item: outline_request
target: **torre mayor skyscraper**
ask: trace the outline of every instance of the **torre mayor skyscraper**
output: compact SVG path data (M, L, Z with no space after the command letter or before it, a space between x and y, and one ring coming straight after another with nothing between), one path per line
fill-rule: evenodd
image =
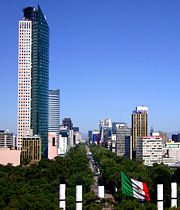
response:
M21 149L22 143L22 137L26 135L27 131L33 132L33 135L39 135L41 138L41 150L42 156L46 157L47 153L48 143L48 100L49 78L49 28L46 19L41 10L39 4L37 9L33 7L28 7L24 9L24 19L19 21L19 44L18 67L18 110L17 131L17 135L18 141L17 143L18 149Z

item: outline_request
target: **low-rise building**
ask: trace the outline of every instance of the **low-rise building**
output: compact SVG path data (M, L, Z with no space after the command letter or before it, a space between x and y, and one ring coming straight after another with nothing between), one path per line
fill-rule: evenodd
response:
M16 166L20 165L20 158L21 150L17 150L8 148L0 148L0 164L2 165L13 164L11 165Z
M36 163L41 160L41 139L40 137L35 135L36 136L27 136L22 138L22 142L21 155L21 162L26 161L24 160L28 160L32 163Z
M168 148L180 148L180 142L176 142L172 141L170 142L166 142L165 147Z
M166 143L162 151L163 151L163 163L170 166L171 165L173 165L179 162L180 162L180 142L176 142L170 141L172 142L166 142Z

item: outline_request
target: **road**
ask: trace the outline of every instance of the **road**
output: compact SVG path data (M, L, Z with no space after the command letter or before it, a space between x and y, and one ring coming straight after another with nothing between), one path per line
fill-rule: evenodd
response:
M91 189L98 197L98 173L100 173L99 170L99 166L96 165L98 165L93 159L92 153L90 151L88 146L86 146L87 152L87 156L89 159L89 166L91 169L94 175L94 181L92 186ZM105 189L104 198L107 199L112 199L114 200L113 196L107 191Z

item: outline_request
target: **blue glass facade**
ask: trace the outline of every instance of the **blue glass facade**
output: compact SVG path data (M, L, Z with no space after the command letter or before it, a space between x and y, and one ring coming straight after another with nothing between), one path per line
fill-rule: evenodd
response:
M33 130L33 135L38 135L41 137L42 143L41 153L42 157L47 157L48 143L48 100L49 78L49 28L45 18L38 4L38 9L31 7L24 9L24 17L27 19L32 21L32 64L31 77L32 75L31 82L31 127Z

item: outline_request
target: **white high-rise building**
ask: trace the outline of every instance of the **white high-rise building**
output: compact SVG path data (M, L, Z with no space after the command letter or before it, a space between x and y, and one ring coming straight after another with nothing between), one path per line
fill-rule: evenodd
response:
M74 131L73 130L69 130L69 143L70 147L73 147L74 145Z
M20 20L19 23L19 45L18 66L18 110L17 131L17 145L18 149L20 149L22 145L22 140L23 134L25 130L30 130L31 110L31 51L32 31L32 21L24 20Z
M59 146L59 124L60 108L60 90L58 89L54 90L49 90L48 101L48 132L56 132L57 138L57 143Z
M147 136L137 137L138 139L137 143L136 160L143 160L145 165L153 165L153 163L158 163L159 165L162 161L162 138L161 136L157 136L154 134L151 135L153 136Z

